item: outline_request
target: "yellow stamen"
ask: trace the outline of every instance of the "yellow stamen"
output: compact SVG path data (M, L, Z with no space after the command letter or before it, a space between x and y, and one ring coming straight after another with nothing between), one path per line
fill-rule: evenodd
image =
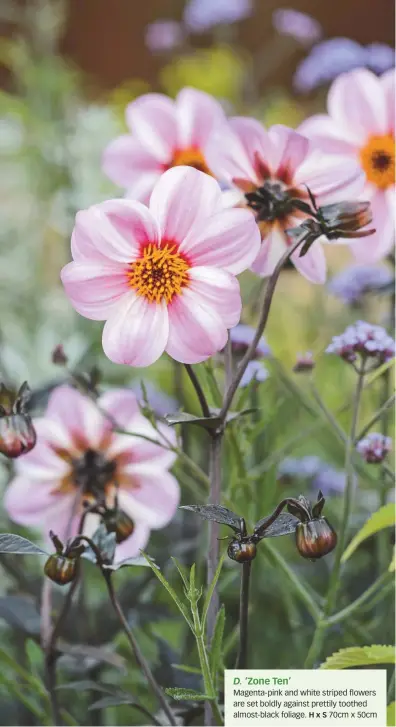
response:
M366 174L367 180L381 189L385 189L395 183L395 141L391 133L383 136L375 136L371 137L365 147L360 150L360 157L362 166Z
M176 151L169 167L180 166L189 166L211 175L210 169L207 165L205 158L201 151L195 147L187 147L187 148L176 150Z
M173 297L181 293L182 288L188 285L189 280L188 271L190 266L186 260L177 250L177 246L172 243L166 243L160 248L153 244L149 244L143 251L141 257L135 262L131 264L128 274L128 282L138 295L145 297L151 302L160 303L163 299L168 304L172 301Z

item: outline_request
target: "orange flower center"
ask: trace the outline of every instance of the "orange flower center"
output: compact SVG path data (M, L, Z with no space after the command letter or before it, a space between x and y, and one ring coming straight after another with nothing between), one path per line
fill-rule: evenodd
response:
M128 274L129 285L141 296L146 297L149 302L161 303L164 299L167 304L172 301L173 297L180 294L183 287L187 286L189 281L188 271L190 266L184 257L177 250L177 246L173 243L166 243L160 248L153 244L149 244L143 251L141 258L131 264Z
M176 150L169 167L182 166L189 166L208 174L211 175L211 173L204 156L198 148L194 147L189 147L184 149Z
M368 181L374 184L381 189L385 189L395 183L395 144L393 136L389 134L382 136L375 136L371 137L365 147L361 148L360 155L361 163L366 175Z

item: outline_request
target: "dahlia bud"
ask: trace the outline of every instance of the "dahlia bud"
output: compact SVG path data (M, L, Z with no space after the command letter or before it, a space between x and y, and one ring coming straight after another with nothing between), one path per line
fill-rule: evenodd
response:
M62 366L66 366L68 362L68 358L65 352L62 344L57 344L59 345L56 345L52 352L52 362L56 365Z
M331 552L336 547L337 541L337 537L336 533L326 518L322 517L321 518L299 523L296 529L296 543L299 553L305 558L312 560L318 559Z
M119 544L125 541L134 531L134 522L123 510L117 509L112 510L107 510L104 516L105 524L108 532L114 532L116 535L116 543Z
M57 554L53 554L47 560L44 567L44 572L46 576L59 585L65 585L73 581L76 575L77 569L77 558L71 558Z
M256 556L257 551L256 544L252 542L242 542L234 538L230 543L227 549L227 553L230 559L234 560L240 563L248 562L253 560Z
M319 215L328 230L327 237L344 237L349 238L373 235L374 229L364 230L361 229L372 222L372 214L370 202L366 201L362 202L344 202L327 205L319 208Z
M4 401L4 405L0 405L0 452L10 458L16 458L25 453L29 452L36 444L36 433L32 423L31 417L26 413L25 408L31 394L26 381L20 388L18 393L12 405L10 403L11 395L9 391L2 387L2 401Z

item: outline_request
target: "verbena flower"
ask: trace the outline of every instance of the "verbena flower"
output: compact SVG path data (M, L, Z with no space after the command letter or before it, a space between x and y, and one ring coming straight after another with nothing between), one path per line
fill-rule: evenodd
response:
M272 21L275 28L281 35L288 35L304 45L310 45L318 41L322 35L322 28L319 22L309 15L289 8L279 8L272 13Z
M166 170L176 166L191 166L199 170L210 174L206 154L207 145L217 126L224 122L224 113L219 103L209 95L194 88L185 88L180 91L175 100L158 93L145 94L130 103L126 109L126 121L131 133L118 137L107 146L103 155L103 170L113 182L127 190L127 196L144 202L148 201L155 184Z
M253 327L245 324L239 324L230 330L230 335L232 351L237 355L243 356L247 351L253 341L256 331ZM264 336L261 336L255 350L254 358L259 358L271 356L271 350Z
M75 308L81 315L94 320L106 320L103 333L103 348L109 359L116 363L147 367L157 360L165 350L173 358L184 363L196 363L204 360L225 347L229 329L239 322L241 307L239 284L235 276L251 264L259 251L260 236L252 216L246 210L223 210L220 188L214 179L192 168L183 167L167 171L157 183L151 197L149 208L129 200L114 200L105 202L78 213L72 239L73 261L63 268L61 275L66 292Z
M346 475L344 471L338 470L322 460L320 457L313 455L309 455L299 458L287 457L279 464L277 478L286 483L292 482L295 479L305 480L314 492L320 490L326 495L337 495L344 491L346 484Z
M332 342L326 349L326 352L338 355L346 361L352 363L359 357L363 360L370 359L374 366L380 365L392 359L395 354L395 342L387 333L385 329L380 326L361 321L357 321L355 324L348 326L344 332L340 335L333 337Z
M314 148L307 138L282 125L273 126L268 132L257 120L241 117L234 117L211 142L208 148L208 157L211 167L217 176L225 180L234 190L224 193L226 203L249 207L254 214L261 232L262 242L260 251L251 269L262 277L271 275L277 263L292 242L285 231L297 226L308 217L295 203L310 202L307 187L314 194L319 206L352 198L361 193L364 179L362 172L356 162L326 155ZM304 257L299 257L299 250L295 251L291 258L297 269L312 282L323 283L326 277L326 262L323 250L319 242L315 242Z
M205 32L218 25L223 24L232 24L244 19L251 14L253 7L252 0L189 0L185 8L183 19L186 26L191 32L196 33Z
M159 442L159 436L149 422L140 414L136 397L131 391L120 389L108 392L99 398L97 405L90 399L69 386L60 386L51 394L45 415L34 422L37 432L37 444L34 450L16 462L16 473L5 494L4 505L11 519L22 525L38 527L47 535L52 528L62 541L76 535L84 503L102 502L110 509L116 505L132 519L134 526L133 533L117 549L117 559L121 560L137 554L147 543L151 529L161 528L168 524L175 512L179 501L179 485L169 470L176 458L175 454L154 443L138 438L139 433ZM97 527L99 515L88 514L85 534L90 535ZM117 434L114 430L115 421L120 429L132 432L135 436ZM166 427L166 438L173 440L173 432ZM160 433L163 425L158 424Z
M150 380L144 380L144 387L147 397L148 405L157 416L162 417L175 412L179 409L180 405L178 401L174 397L170 396L156 387ZM141 385L139 381L132 384L132 389L136 395L140 405L144 406L145 404Z
M395 76L394 71L390 71L378 78L367 70L360 69L339 76L333 84L328 94L328 115L320 114L307 119L298 129L302 133L310 137L322 149L345 161L354 161L359 165L365 176L365 185L360 198L371 202L373 226L377 231L374 235L353 242L350 248L359 262L369 264L383 258L394 246L394 228L395 150L395 120L394 116Z
M323 84L329 83L335 79L341 74L359 68L366 67L376 73L382 73L392 68L395 63L395 52L390 46L380 43L374 43L364 47L356 41L346 37L337 37L325 40L314 46L307 57L298 65L293 81L296 90L301 93L308 93Z
M393 279L391 272L386 266L362 265L353 265L346 268L332 278L327 285L330 292L345 303L352 304L359 303L366 294L371 292L375 293L391 283Z
M240 382L239 387L243 388L247 386L254 380L260 383L264 382L269 376L268 369L264 366L262 362L258 360L251 360L248 364L244 372Z
M184 37L184 33L182 25L176 21L163 19L156 21L146 26L145 33L145 43L148 49L152 52L162 52L172 50L181 44Z
M385 436L383 434L374 432L367 435L357 443L356 448L360 455L364 458L367 463L374 464L381 463L392 449L392 441L391 437Z

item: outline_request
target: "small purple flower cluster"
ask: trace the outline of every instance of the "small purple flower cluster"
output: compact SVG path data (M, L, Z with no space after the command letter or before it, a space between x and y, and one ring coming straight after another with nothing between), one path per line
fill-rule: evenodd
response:
M258 342L253 360L250 361L243 375L239 386L242 388L248 386L253 379L259 382L265 381L269 375L267 368L263 365L259 359L271 356L271 349L263 336ZM230 330L231 347L234 355L242 357L245 354L253 340L256 332L250 325L240 324Z
M393 279L391 271L385 266L353 265L344 269L340 273L333 277L328 286L329 291L335 296L347 304L355 304L359 302L365 294L372 292L377 292L389 285Z
M326 352L338 355L346 361L352 364L359 356L364 360L369 358L372 359L374 364L378 366L392 359L395 354L395 342L387 333L385 329L379 326L362 321L357 321L355 324L348 326L341 335L333 337L332 342L327 348Z
M368 464L377 464L383 461L392 448L392 439L389 437L382 434L373 432L369 434L363 439L362 439L357 443L356 448L359 453L365 460Z
M315 361L314 361L312 352L309 351L304 354L298 353L296 361L293 367L293 372L298 373L303 373L312 371L315 366Z

